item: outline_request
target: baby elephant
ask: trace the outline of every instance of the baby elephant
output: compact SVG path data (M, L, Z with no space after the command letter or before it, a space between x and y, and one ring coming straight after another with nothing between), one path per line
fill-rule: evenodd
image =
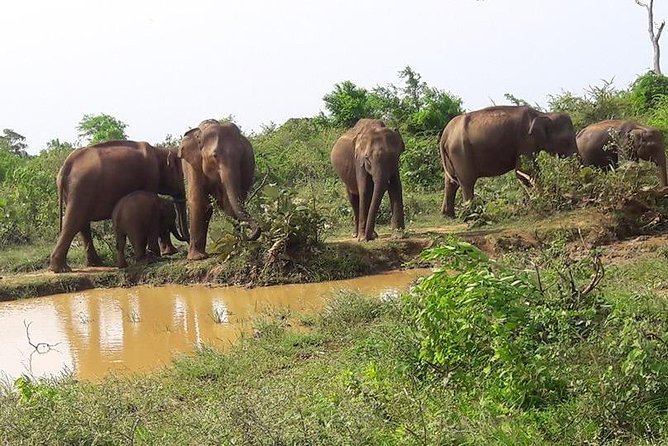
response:
M177 251L171 242L170 232L179 240L188 242L188 239L181 236L176 229L176 214L173 204L168 200L160 197L153 192L141 191L135 191L123 197L116 205L113 210L112 219L116 239L117 259L117 267L122 268L128 267L125 257L126 237L129 238L135 253L135 260L140 261L146 258L146 249L156 256L173 254Z

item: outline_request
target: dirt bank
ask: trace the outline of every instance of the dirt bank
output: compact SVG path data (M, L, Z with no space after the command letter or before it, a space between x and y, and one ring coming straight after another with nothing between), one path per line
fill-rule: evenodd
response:
M401 239L381 234L380 239L367 243L358 243L351 239L338 239L327 242L314 251L306 254L278 259L270 265L264 263L261 252L246 252L224 258L214 256L201 262L187 262L183 253L149 264L135 265L123 271L113 268L76 268L71 273L55 274L42 270L30 273L8 274L0 279L0 301L34 297L93 288L120 287L147 284L159 285L164 283L254 286L294 283L305 283L352 278L407 267L425 265L418 262L420 251L451 235L467 240L493 256L506 252L527 250L547 241L560 238L580 247L609 246L605 251L610 259L625 258L625 249L639 250L638 233L629 228L628 218L621 219L615 214L588 209L557 214L539 219L522 219L476 228L470 228L458 221L445 221L443 226L410 228ZM665 238L660 232L641 236L642 245L653 245L651 240L656 238L661 245Z

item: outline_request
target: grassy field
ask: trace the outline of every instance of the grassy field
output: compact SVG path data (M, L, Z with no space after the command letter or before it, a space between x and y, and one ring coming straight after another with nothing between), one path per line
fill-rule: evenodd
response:
M607 350L596 352L610 336L618 336L620 346L628 334L617 332L611 316L590 335L570 347L579 355L569 355L570 369L581 372L567 376L566 396L548 404L526 407L501 403L484 381L463 386L448 382L448 375L437 374L419 358L420 342L406 309L406 299L381 302L352 294L341 294L319 315L268 316L257 322L256 337L246 338L226 354L206 349L191 357L183 357L166 371L149 377L111 377L96 385L68 379L57 383L23 380L0 396L0 441L9 444L513 444L658 444L666 440L668 399L659 392L659 400L642 397L653 390L632 388L640 382L612 381L608 370L628 367L628 358ZM609 260L599 294L608 315L644 321L653 320L657 330L665 325L667 264L665 246L652 237L609 246L600 254ZM288 328L288 323L304 327L297 332ZM620 375L640 380L635 374Z

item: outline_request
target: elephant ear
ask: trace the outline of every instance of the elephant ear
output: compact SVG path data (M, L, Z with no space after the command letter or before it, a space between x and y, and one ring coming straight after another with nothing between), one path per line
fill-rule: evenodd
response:
M185 133L179 146L177 154L178 158L184 159L193 165L200 156L201 146L201 138L200 140L201 130L198 128L194 128Z
M552 121L548 116L543 115L539 115L531 120L530 125L528 130L528 134L534 137L539 143L539 144L543 144L547 139Z
M360 167L364 167L365 163L369 163L369 155L368 151L369 145L369 137L364 134L360 134L355 137L353 142L354 146L354 155L356 161Z
M399 153L402 153L405 149L405 145L402 137L398 128L394 127L390 129L392 133L391 139L391 143L396 145L396 147L399 147Z

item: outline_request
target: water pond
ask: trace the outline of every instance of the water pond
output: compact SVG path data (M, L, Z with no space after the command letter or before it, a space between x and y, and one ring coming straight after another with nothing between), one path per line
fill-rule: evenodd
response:
M109 373L144 373L156 370L170 363L176 354L191 352L202 344L225 349L243 334L251 332L255 320L262 315L287 309L295 313L317 310L336 292L343 289L353 289L369 295L395 294L407 289L413 279L427 274L428 270L408 270L339 281L248 289L231 287L174 286L101 289L0 303L0 377L8 382L23 374L38 377L58 376L65 371L73 372L78 379L97 380Z

